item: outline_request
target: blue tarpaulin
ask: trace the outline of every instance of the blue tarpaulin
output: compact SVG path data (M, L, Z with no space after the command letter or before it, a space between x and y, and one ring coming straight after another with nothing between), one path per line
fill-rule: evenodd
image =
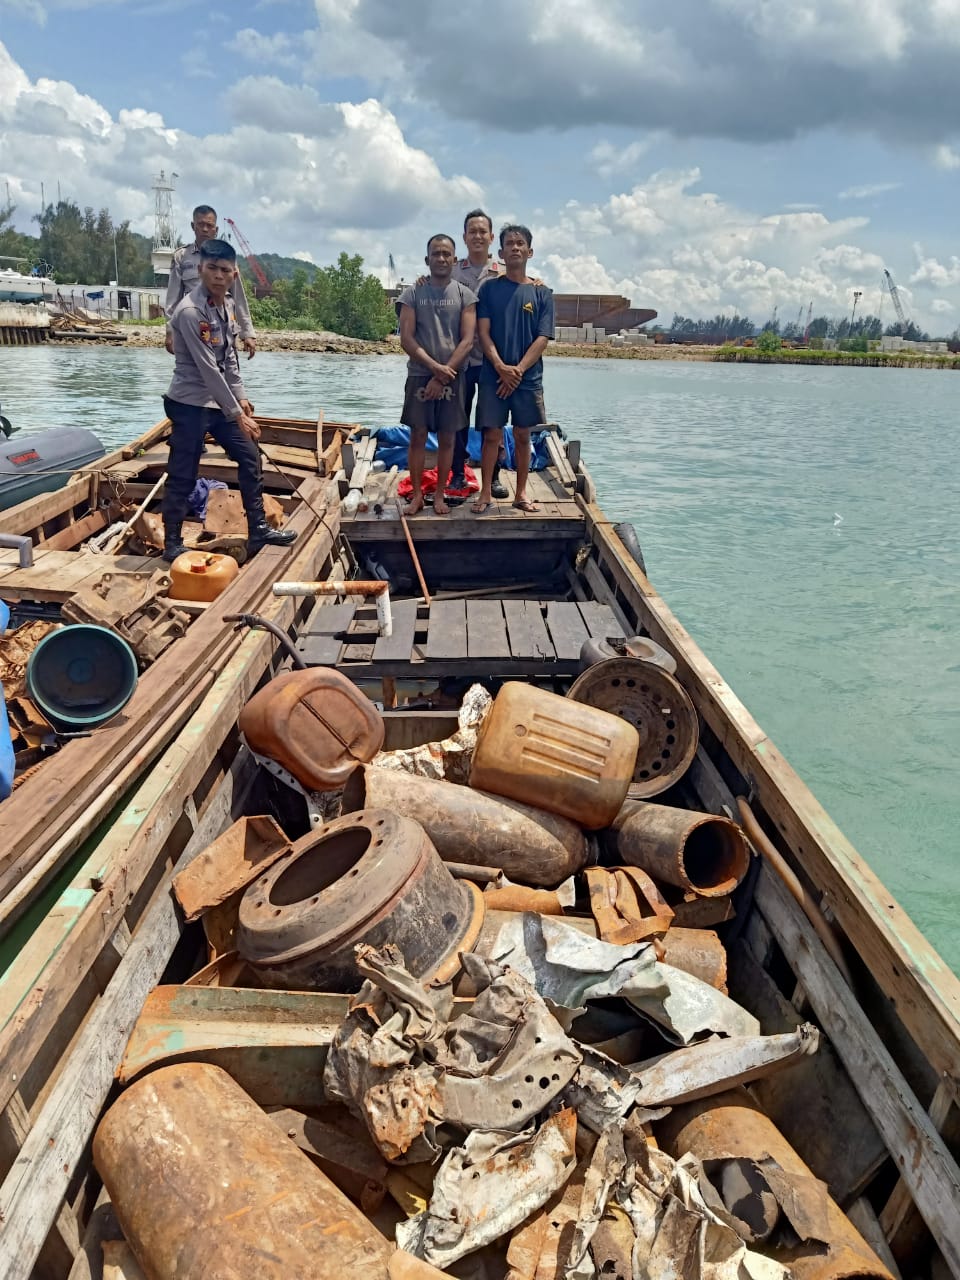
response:
M0 684L0 801L6 799L11 793L15 767L14 755L4 695ZM0 635L4 632L9 621L10 614L8 605L0 600Z
M376 458L382 460L388 469L395 465L399 468L407 467L407 452L410 435L409 427L397 426L378 427ZM550 432L542 431L532 435L532 470L543 470L549 465L549 455L546 441ZM505 427L503 434L503 445L506 455L505 467L511 470L515 470L514 441L512 427ZM468 434L468 455L478 466L482 443L482 433L471 427ZM427 450L437 450L437 436L433 433L429 433L427 443Z

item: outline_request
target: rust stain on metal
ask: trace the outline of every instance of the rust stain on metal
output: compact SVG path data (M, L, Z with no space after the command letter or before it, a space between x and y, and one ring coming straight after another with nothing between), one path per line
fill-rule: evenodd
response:
M223 902L248 885L282 856L290 851L292 847L284 832L272 817L260 815L241 818L194 859L173 881L173 891L184 912L187 922L196 919L206 910Z

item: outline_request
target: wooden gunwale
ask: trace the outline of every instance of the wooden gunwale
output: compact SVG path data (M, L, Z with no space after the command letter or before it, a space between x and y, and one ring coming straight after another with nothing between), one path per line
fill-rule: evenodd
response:
M752 791L754 808L761 807L783 847L818 888L835 919L938 1074L956 1082L960 1064L960 982L832 820L697 645L632 558L599 507L584 502L588 532L612 578L612 589L653 639L667 647L678 660L678 673L702 716Z
M0 1107L6 1105L29 1061L53 1026L71 990L69 974L84 974L88 965L77 955L92 956L90 937L102 942L121 915L131 888L135 892L146 872L135 859L135 850L178 819L179 813L168 805L155 813L133 802L99 845L123 854L120 881L113 883L109 855L101 866L95 854L85 878L95 888L66 891L68 902L64 914L46 920L0 980ZM232 654L242 643L223 618L225 614L263 606L260 598L271 582L307 558L295 542L290 548L266 548L234 585L247 581L248 589L240 599L230 588L198 619L179 647L168 650L178 688L182 688L190 661L209 663L214 655ZM29 827L34 837L28 853L36 861L48 845L51 827L61 830L77 814L72 806L64 816L57 800L69 786L71 773L82 770L88 786L96 786L105 762L116 757L118 745L108 737L95 738L89 743L74 743L86 749L86 757L68 760L39 796L29 794L16 806L12 803L35 788L22 787L0 809L0 839ZM304 505L289 526L308 537L308 550L320 546L327 554L337 525L337 510L333 507L325 529L317 532L318 518ZM189 751L175 757L181 784L192 775L203 752L198 748L197 758ZM154 714L161 714L171 695L167 682L156 688L150 706ZM306 491L316 507L322 502L327 489L319 479ZM143 785L149 790L160 775L160 766L153 767ZM177 751L186 729L163 756L165 762ZM235 718L242 703L234 700L223 714ZM217 724L214 730L226 733L231 724ZM209 643L211 636L218 638L212 651ZM109 736L109 726L98 732ZM188 644L195 630L195 645ZM77 933L77 919L84 923Z

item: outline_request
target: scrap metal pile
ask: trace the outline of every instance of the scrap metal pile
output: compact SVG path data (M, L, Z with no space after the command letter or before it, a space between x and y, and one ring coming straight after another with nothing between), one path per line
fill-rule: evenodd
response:
M173 888L188 920L203 919L211 961L184 987L157 988L144 1009L119 1073L126 1088L99 1126L93 1154L130 1248L148 1277L457 1275L465 1280L591 1280L595 1277L728 1280L891 1276L745 1086L818 1052L815 1026L764 1036L755 1017L726 994L726 950L713 926L732 919L752 855L739 825L728 819L650 800L680 782L697 749L697 716L682 686L662 665L627 657L590 666L565 698L519 682L504 684L494 701L477 685L464 698L457 732L444 742L384 753L382 719L335 669L288 672L254 695L240 725L250 750L306 798L316 824L291 841L271 817L244 818L180 873Z

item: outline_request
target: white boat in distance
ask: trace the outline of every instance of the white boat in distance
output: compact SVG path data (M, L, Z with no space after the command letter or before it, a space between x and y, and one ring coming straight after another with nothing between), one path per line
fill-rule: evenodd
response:
M10 302L27 303L44 301L45 292L52 293L55 289L55 282L43 275L24 274L14 269L0 267L0 302Z

